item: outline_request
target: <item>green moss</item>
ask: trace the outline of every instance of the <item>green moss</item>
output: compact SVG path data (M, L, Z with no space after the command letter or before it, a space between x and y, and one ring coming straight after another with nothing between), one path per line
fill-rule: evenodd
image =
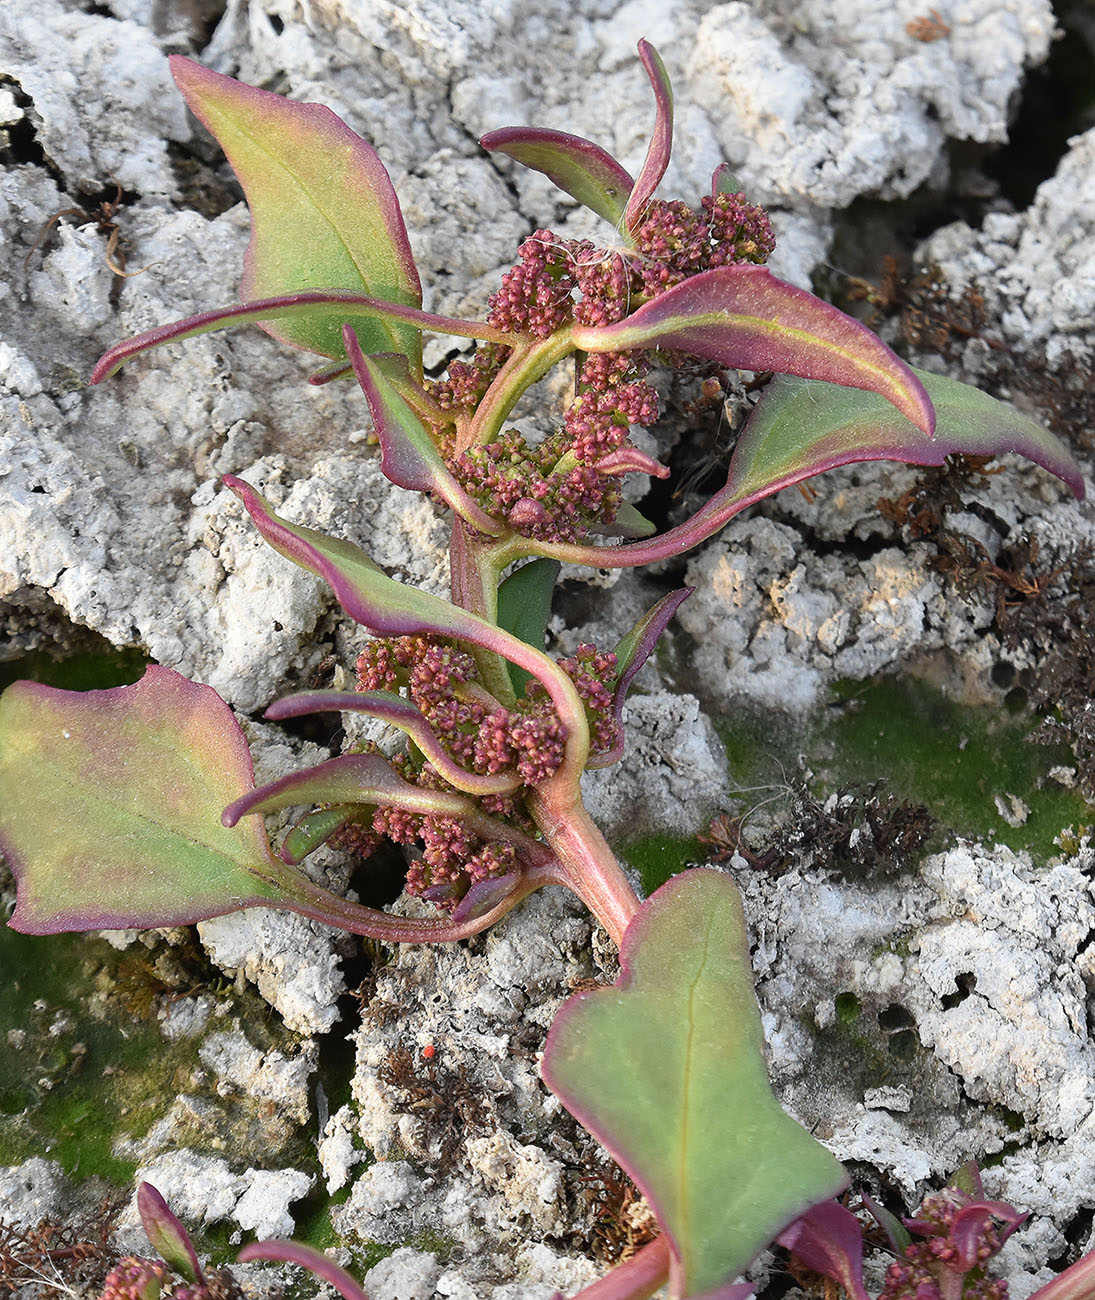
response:
M25 936L4 926L0 931L0 967L4 972L4 993L0 1007L0 1165L18 1163L34 1155L48 1155L80 1179L98 1174L124 1184L132 1179L134 1164L115 1156L112 1147L119 1133L143 1134L163 1114L179 1091L187 1085L197 1063L192 1042L167 1043L155 1020L137 1019L121 1005L120 998L103 992L104 976L112 976L124 958L98 936Z
M639 872L644 892L648 895L673 876L695 863L707 861L707 855L696 838L664 833L656 833L618 846L618 852L626 864Z
M64 658L57 658L40 651L0 664L0 691L20 679L31 680L62 689L78 691L109 688L132 683L141 677L150 660L146 653L136 648L116 649L103 639L101 646Z
M841 992L835 999L835 1007L838 1020L843 1024L850 1024L858 1018L862 1009L859 999L853 992Z
M1033 745L1025 739L1038 721L1027 710L1014 715L1006 709L960 705L926 682L906 677L838 684L827 707L802 722L747 712L724 721L719 727L736 785L757 803L780 789L785 771L798 771L800 755L814 773L814 791L820 798L846 784L886 780L888 790L899 799L925 804L938 825L940 844L952 834L1003 843L1015 849L1025 849L1043 861L1059 851L1053 840L1063 828L1090 820L1089 807L1078 794L1047 777L1052 766L1073 763L1067 747ZM1001 817L993 798L1020 797L1031 811L1024 825L1012 827Z

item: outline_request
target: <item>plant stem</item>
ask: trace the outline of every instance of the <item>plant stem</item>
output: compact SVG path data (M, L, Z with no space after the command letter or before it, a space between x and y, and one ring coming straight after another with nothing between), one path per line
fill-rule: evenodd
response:
M1033 1293L1029 1300L1093 1300L1095 1296L1095 1250L1085 1255L1055 1278Z
M574 350L571 340L572 326L558 331L543 341L518 343L491 385L470 422L458 433L456 451L461 452L471 446L491 442L498 434L516 403L525 391Z
M664 1285L669 1273L669 1247L664 1234L646 1244L631 1258L614 1268L604 1277L578 1293L573 1300L644 1300Z
M498 594L498 571L491 548L478 542L462 519L453 516L450 543L450 588L453 603L491 623L497 623ZM503 705L512 706L516 698L507 663L501 655L481 647L473 647L472 652L482 683Z
M640 901L603 836L585 808L576 782L560 782L558 776L531 792L527 801L529 810L561 867L565 884L577 894L605 928L618 948L628 924L640 906Z

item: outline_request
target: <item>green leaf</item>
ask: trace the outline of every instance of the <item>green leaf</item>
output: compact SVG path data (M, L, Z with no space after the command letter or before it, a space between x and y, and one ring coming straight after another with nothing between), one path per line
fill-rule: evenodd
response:
M699 1296L728 1284L790 1222L812 1205L837 1193L847 1181L839 1163L778 1107L766 1077L761 1026L754 995L742 906L730 876L704 868L675 876L644 904L627 929L621 947L621 976L613 988L571 997L556 1018L545 1046L543 1076L550 1087L632 1177L650 1202L672 1245L671 1283L674 1296Z
M192 1285L204 1285L204 1277L188 1233L155 1187L147 1182L141 1182L138 1187L137 1204L145 1234L153 1248L172 1269Z
M191 110L219 142L244 189L252 216L252 235L246 258L241 293L244 301L279 296L308 289L349 290L407 306L421 307L421 288L395 191L388 174L373 148L323 105L294 102L223 76L180 56L171 57L172 72ZM340 322L319 314L264 329L283 342L336 359L344 357ZM364 352L397 351L407 356L415 373L421 372L421 334L411 325L380 319L354 325Z
M561 566L557 560L537 559L512 572L499 586L497 619L499 626L538 650L543 650L554 590ZM508 668L515 692L520 698L531 674L510 662Z
M246 742L229 708L211 688L193 683L168 669L152 665L137 684L79 694L27 682L16 682L0 699L0 845L16 876L20 896L11 924L26 933L43 934L65 930L172 925L276 900L281 893L272 882L286 869L273 861L261 822L252 817L231 830L221 825L221 808L252 785L252 765Z
M723 494L736 500L755 499L838 465L877 459L941 466L948 454L996 455L1008 452L1020 453L1060 477L1082 498L1085 486L1079 466L1060 440L1011 407L966 384L922 370L913 371L936 408L936 433L931 439L879 395L823 382L778 376L770 383L751 415L735 449Z

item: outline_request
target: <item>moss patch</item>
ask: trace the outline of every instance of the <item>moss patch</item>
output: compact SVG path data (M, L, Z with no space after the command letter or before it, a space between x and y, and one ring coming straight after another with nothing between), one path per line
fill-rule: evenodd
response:
M883 781L896 798L926 805L941 833L1003 843L1044 861L1059 851L1053 840L1065 827L1091 821L1089 807L1078 793L1055 782L1048 774L1052 767L1074 763L1069 748L1029 744L1026 738L1038 721L1029 712L958 704L926 682L907 677L878 679L865 683L844 683L835 688L829 705L797 727L783 718L743 715L722 721L719 730L727 750L732 775L748 806L772 798L778 802L786 773L798 774L800 754L814 773L813 790L820 799L847 784ZM1023 825L1010 826L996 806L997 797L1010 809L1010 795L1020 798L1030 811Z
M639 873L645 895L649 895L662 884L691 865L707 861L707 854L697 838L663 833L656 833L618 846L618 853L625 863Z

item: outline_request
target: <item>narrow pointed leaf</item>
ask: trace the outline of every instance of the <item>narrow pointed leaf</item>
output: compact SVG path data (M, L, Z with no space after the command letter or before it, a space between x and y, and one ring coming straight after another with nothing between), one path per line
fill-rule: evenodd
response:
M653 89L656 107L656 121L644 163L628 200L624 216L624 225L627 230L633 232L641 220L648 203L665 173L671 154L673 134L673 95L668 75L661 57L653 46L645 39L639 41L638 52Z
M143 1228L151 1246L172 1269L192 1285L202 1284L204 1280L200 1266L188 1233L155 1187L147 1182L140 1182L137 1194L137 1205Z
M643 473L659 479L669 478L671 472L669 468L635 447L629 446L619 449L607 455L594 466L602 474L619 476L634 472Z
M357 1281L347 1272L316 1249L298 1242L269 1240L249 1244L240 1251L237 1258L240 1262L259 1260L294 1264L306 1269L322 1281L335 1288L345 1300L369 1300L368 1296Z
M15 683L0 700L0 845L16 876L20 896L11 924L26 933L45 934L64 930L174 925L277 899L279 873L287 869L273 859L261 824L253 820L229 830L220 824L220 809L252 785L252 765L246 742L227 704L212 689L191 682L170 670L152 665L137 684L79 694L27 682Z
M348 324L343 330L343 341L355 375L368 402L381 452L381 470L390 481L404 489L433 493L481 533L497 536L504 527L484 512L469 496L449 469L425 426L385 375L382 363L363 354L351 328Z
M621 976L613 988L570 998L556 1018L545 1046L543 1076L552 1090L637 1182L669 1237L672 1250L671 1284L674 1296L697 1296L726 1286L795 1217L845 1185L844 1171L832 1156L779 1108L766 1077L761 1026L754 995L742 906L730 876L714 870L692 870L672 879L641 907L625 933L621 947Z
M499 626L537 649L543 649L555 586L561 566L556 560L538 559L524 565L510 574L499 586L497 618ZM516 695L521 696L531 674L515 665L509 664L509 672Z
M590 768L607 766L618 761L624 752L623 709L631 683L650 655L662 633L681 605L695 589L686 587L669 593L654 604L620 641L615 650L617 658L617 675L613 690L613 707L617 723L618 740L611 750L596 755L595 759L588 764Z
M860 1196L864 1206L884 1231L890 1246L895 1255L901 1256L912 1240L909 1233L898 1217L873 1200L867 1193L861 1191Z
M1065 446L1053 435L1007 405L970 386L924 371L915 371L937 411L936 435L930 439L879 396L854 389L778 376L770 384L751 415L734 451L724 495L751 501L837 465L886 458L921 465L941 465L950 453L993 455L1016 451L1062 479L1081 498L1084 492L1083 474Z
M382 691L363 692L307 691L282 698L268 708L265 717L275 721L326 711L362 712L395 726L406 734L441 775L460 790L477 795L508 793L518 788L521 779L512 774L479 774L463 769L444 747L418 708L410 701L394 693Z
M763 266L737 265L706 271L663 293L614 326L574 328L573 345L588 352L623 351L637 348L675 350L737 368L784 373L878 392L929 435L935 427L931 404L912 370L866 327L803 290L774 278Z
M494 625L427 592L390 579L358 546L280 519L260 494L231 474L222 480L241 500L263 537L282 555L326 580L345 612L375 634L385 636L425 634L453 638L487 649L526 669L543 684L568 731L566 763L573 768L583 763L588 747L588 730L583 707L568 677L547 655Z
M90 376L90 383L97 384L114 374L128 361L151 348L243 324L261 324L267 320L323 320L338 338L346 319L378 322L391 331L402 324L417 329L429 329L442 334L501 342L511 341L512 336L487 324L440 316L366 295L344 290L309 289L204 312L151 330L115 345L100 357ZM332 374L328 367L317 373L321 383L345 371L339 364ZM385 343L390 347L391 339L378 336L378 346Z
M475 806L461 796L411 785L400 777L381 756L373 754L347 754L260 787L237 799L224 808L221 819L226 827L233 827L248 813L269 813L288 807L316 803L379 805L392 805L419 813L459 816L475 813Z
M278 855L284 863L295 866L312 852L330 839L336 832L359 816L361 809L352 805L337 805L316 810L303 816L292 826L283 839Z
M479 144L488 151L503 153L523 165L544 174L559 188L615 226L620 226L634 182L627 170L601 147L580 137L556 130L517 127L496 130L482 137Z
M247 301L309 289L345 289L413 307L421 306L421 287L396 195L387 172L373 148L323 105L295 102L225 77L179 55L171 58L172 72L190 108L221 145L245 192L252 215L252 234L246 257L241 296ZM262 326L283 342L333 358L342 357L340 323L315 315L276 326ZM364 351L398 351L407 356L416 372L421 368L421 337L416 328L379 319L357 326Z

